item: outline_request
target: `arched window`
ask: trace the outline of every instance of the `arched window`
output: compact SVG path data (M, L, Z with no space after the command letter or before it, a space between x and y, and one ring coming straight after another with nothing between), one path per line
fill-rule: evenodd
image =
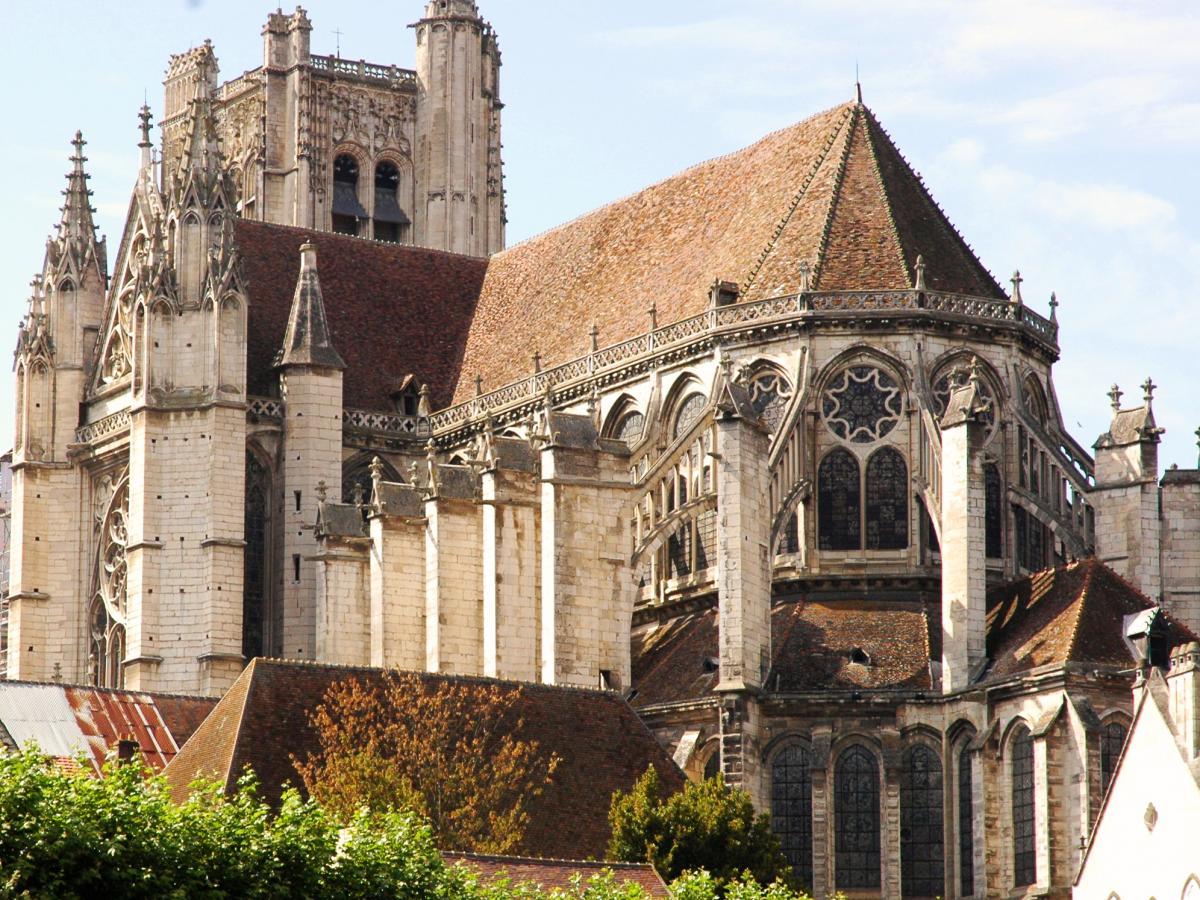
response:
M818 473L818 539L820 550L856 550L861 548L861 497L860 474L858 462L848 450L838 448L830 452L821 462Z
M268 597L268 543L270 531L271 493L270 472L253 452L247 451L245 458L244 556L243 631L243 655L247 661L268 654L266 637Z
M866 549L877 550L905 549L908 545L908 476L906 463L902 455L892 448L884 448L873 454L868 461L866 472Z
M958 758L958 837L960 888L964 897L974 894L974 856L973 823L974 789L971 757L969 743L965 743L959 753Z
M1100 758L1101 774L1103 790L1107 792L1115 772L1117 764L1127 736L1127 728L1119 721L1111 721L1102 727L1100 735Z
M835 854L836 888L841 889L879 889L881 881L880 787L878 766L874 756L862 745L854 745L842 752L837 761L835 771Z
M985 550L987 558L1001 558L1003 554L1003 518L1002 485L998 466L992 463L985 463L984 468L985 494Z
M777 753L772 764L772 782L771 823L797 879L804 888L810 888L812 883L812 786L809 751L804 747L793 743Z
M751 402L755 411L762 417L764 423L772 434L777 431L782 421L783 415L793 391L790 381L778 370L771 366L764 366L752 375L748 385Z
M376 166L375 175L374 215L373 220L375 239L390 242L401 242L406 240L410 221L400 205L399 189L400 185L400 172L397 166L389 161L383 161Z
M902 892L905 897L939 897L944 891L943 781L941 762L937 754L922 743L909 748L904 756L900 787L901 817L901 860Z
M707 399L702 393L691 393L679 404L672 430L672 440L677 439L689 430L702 415L707 405Z
M1048 406L1045 393L1038 378L1030 374L1025 380L1023 385L1024 391L1024 405L1029 414L1040 423L1044 423L1048 417Z
M369 503L372 497L373 485L371 470L372 456L360 455L347 462L343 469L341 502L348 504L356 502L356 488L361 489L362 502ZM382 482L404 483L404 479L389 462L380 457Z
M714 778L721 773L720 752L719 748L714 748L705 762L703 776L705 781Z
M645 426L645 417L641 412L631 411L623 415L619 420L613 432L613 437L631 447L638 443L643 435Z
M1033 885L1037 877L1035 830L1035 814L1033 744L1031 733L1023 726L1019 726L1010 744L1011 766L1011 806L1015 886Z
M349 154L341 154L336 157L333 167L333 185L332 230L337 233L352 235L358 235L359 221L367 218L367 214L358 197L359 166L355 157Z

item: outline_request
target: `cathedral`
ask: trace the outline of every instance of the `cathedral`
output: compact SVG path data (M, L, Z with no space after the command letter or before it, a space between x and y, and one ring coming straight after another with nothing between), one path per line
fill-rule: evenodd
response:
M267 16L262 65L223 83L209 42L170 59L158 145L143 107L139 165L116 255L94 231L82 136L76 133L63 209L17 337L7 677L217 697L258 657L487 677L620 693L689 778L722 773L768 811L797 877L819 897L1067 897L1131 720L1133 682L1200 631L1200 470L1159 470L1152 380L1130 399L1112 387L1112 427L1087 448L1066 430L1052 375L1060 351L1054 297L1043 314L1023 298L1019 273L1003 286L977 258L860 96L531 239L506 249L498 40L472 0L431 0L414 26L416 70L312 55L305 11Z

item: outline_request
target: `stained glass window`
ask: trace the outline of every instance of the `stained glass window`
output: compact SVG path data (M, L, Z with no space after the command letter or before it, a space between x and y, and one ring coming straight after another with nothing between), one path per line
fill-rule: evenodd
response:
M628 446L632 447L640 440L644 431L645 418L642 413L634 411L626 414L620 419L613 433L614 438L623 442Z
M691 554L692 534L690 521L681 527L668 538L667 549L668 561L672 577L683 577L691 574Z
M266 597L267 544L270 503L270 474L254 453L246 452L246 461L244 523L244 537L246 544L244 550L243 635L243 655L247 660L265 655Z
M967 896L974 894L974 864L973 815L974 793L970 751L969 744L964 744L958 756L958 838L960 885L961 893Z
M929 747L919 744L909 748L905 755L900 784L901 820L901 860L902 892L905 897L936 897L944 892L944 858L942 766L939 757Z
M1029 730L1021 726L1011 742L1012 814L1014 871L1016 887L1035 883L1037 875L1035 839L1035 815L1033 757L1033 742Z
M874 756L862 745L854 745L842 752L837 761L835 772L835 856L836 888L841 889L879 889L881 881L880 787L878 767Z
M780 841L784 853L801 885L807 889L812 885L812 787L809 752L805 747L793 744L777 753L772 764L772 787L771 824Z
M677 439L691 428L703 413L707 405L707 398L699 393L692 393L683 400L678 409L672 431L672 439Z
M1048 416L1047 404L1044 392L1038 379L1031 375L1024 381L1024 405L1031 416L1039 422L1045 422Z
M999 469L995 464L987 463L984 467L985 495L985 550L987 558L1001 558L1003 554L1003 512L1002 485Z
M884 437L895 428L902 412L902 394L899 386L891 376L879 368L868 366L853 366L836 374L822 396L822 413L829 429L840 438L858 443L869 443Z
M959 371L946 371L935 380L932 389L935 407L939 418L945 413L953 387L966 382L967 373ZM980 377L978 391L980 398L987 403L987 409L982 415L982 420L989 435L995 423L995 401L993 392L986 379Z
M835 449L822 460L818 474L818 519L819 547L823 550L856 550L861 548L860 518L861 514L861 492L859 466L854 456L845 449Z
M868 461L866 472L866 549L878 550L905 549L908 545L908 481L907 466L902 455L894 449L884 448L873 454Z
M88 613L88 655L90 681L97 686L119 688L123 686L123 667L125 652L125 626L127 591L127 561L129 498L127 472L116 476L104 476L96 486L99 511L94 538L94 568L92 593Z
M792 394L792 386L786 377L773 368L764 368L752 376L749 385L750 398L755 411L760 415L771 433L775 433L778 429L788 402Z
M1127 728L1120 722L1111 722L1103 726L1100 736L1100 760L1103 791L1107 791L1115 772L1116 766L1127 736Z

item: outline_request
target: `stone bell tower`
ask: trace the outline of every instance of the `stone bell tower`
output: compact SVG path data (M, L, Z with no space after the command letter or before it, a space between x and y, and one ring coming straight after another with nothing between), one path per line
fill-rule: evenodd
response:
M416 66L419 85L415 163L417 192L416 225L425 245L480 257L503 249L505 216L500 154L499 50L495 33L480 17L474 0L429 0L424 17L416 23Z

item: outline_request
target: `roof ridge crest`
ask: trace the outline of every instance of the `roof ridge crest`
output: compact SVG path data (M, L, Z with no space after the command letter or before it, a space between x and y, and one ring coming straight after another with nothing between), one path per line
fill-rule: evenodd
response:
M813 268L812 287L819 290L824 260L828 247L833 221L839 202L844 181L851 144L853 139L853 129L859 126L860 118L860 104L853 107L853 116L842 152L830 197L830 203L824 219L817 259Z
M818 158L806 175L799 189L741 288L741 294L747 294L792 217L807 194L809 188L828 157L830 151L845 127L848 119L852 120L857 111L857 106L846 104L842 106L843 115L831 132ZM818 253L818 260L814 261L814 272L819 270L820 253Z

